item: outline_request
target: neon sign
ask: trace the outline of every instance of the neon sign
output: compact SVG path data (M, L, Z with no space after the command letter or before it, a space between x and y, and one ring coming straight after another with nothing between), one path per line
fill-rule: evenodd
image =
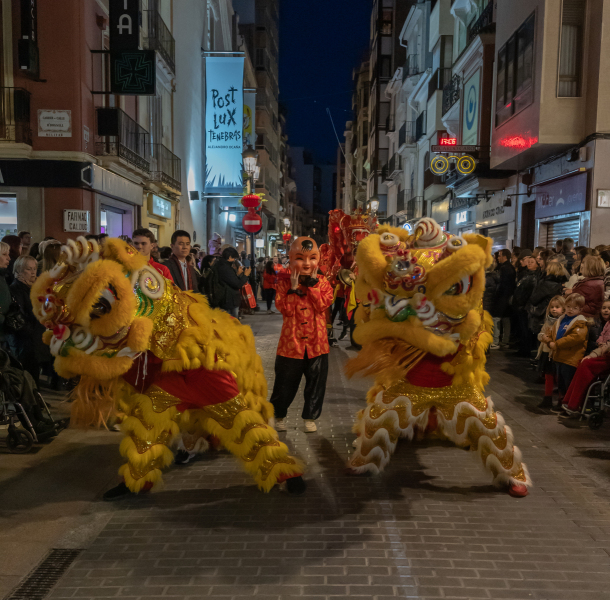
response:
M529 148L538 142L538 137L526 137L519 135L515 135L500 140L500 145L507 148L522 149L527 149Z
M439 145L444 146L453 146L457 145L457 138L451 138L445 137L447 138L440 138L439 141Z

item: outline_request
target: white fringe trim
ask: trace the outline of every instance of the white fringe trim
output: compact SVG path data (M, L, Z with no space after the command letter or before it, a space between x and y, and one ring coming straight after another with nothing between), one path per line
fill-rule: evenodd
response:
M446 419L441 411L437 411L439 430L450 440L457 445L462 447L470 445L469 432L475 430L482 435L478 439L477 448L473 448L479 455L483 468L488 472L496 472L493 482L495 486L506 486L510 484L532 486L532 481L519 449L514 444L514 436L501 414L495 413L493 402L488 397L486 411L480 411L469 402L459 402L456 406L451 420ZM383 404L383 392L378 392L374 404L369 404L359 417L356 428L357 438L355 444L355 451L347 465L355 472L378 474L384 470L396 448L397 442L392 442L388 429L398 436L412 440L416 429L425 430L429 419L430 409L425 410L419 416L412 416L410 399L405 396L398 396L391 403ZM400 403L406 405L407 427L401 429L399 414L391 409ZM501 451L496 447L491 438L497 437L505 432L507 440L505 448ZM370 412L373 406L387 409L379 419L371 419ZM496 414L496 427L490 430L486 428L482 421ZM467 414L464 424L464 432L457 434L458 417ZM366 426L378 426L373 438L366 438ZM504 468L501 461L512 458L513 462L510 471ZM526 478L525 482L513 478L522 468ZM482 457L484 450L488 450L489 454L483 464ZM353 466L354 461L366 463L360 466Z

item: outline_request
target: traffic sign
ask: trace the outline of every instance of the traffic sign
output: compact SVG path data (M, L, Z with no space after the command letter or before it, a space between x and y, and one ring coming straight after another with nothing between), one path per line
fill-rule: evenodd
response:
M242 222L243 229L247 232L256 234L260 232L262 228L262 220L261 216L255 213L249 213L244 215Z

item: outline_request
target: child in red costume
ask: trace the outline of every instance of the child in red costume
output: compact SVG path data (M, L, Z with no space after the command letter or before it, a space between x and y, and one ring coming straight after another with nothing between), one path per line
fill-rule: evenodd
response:
M285 276L277 283L276 307L282 313L284 320L278 347L275 368L276 379L270 402L274 405L277 431L286 431L286 414L297 393L302 376L305 376L305 402L302 414L306 432L317 431L315 420L320 416L324 399L328 369L328 358L329 348L326 325L326 312L333 302L333 290L324 276L318 275L319 249L313 238L300 237L292 244L290 252L290 278Z

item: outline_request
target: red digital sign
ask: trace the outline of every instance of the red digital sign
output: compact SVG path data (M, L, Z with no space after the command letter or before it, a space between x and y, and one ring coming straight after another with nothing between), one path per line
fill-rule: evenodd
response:
M451 138L445 137L447 138L440 138L439 141L439 145L444 146L453 146L457 145L457 138Z

